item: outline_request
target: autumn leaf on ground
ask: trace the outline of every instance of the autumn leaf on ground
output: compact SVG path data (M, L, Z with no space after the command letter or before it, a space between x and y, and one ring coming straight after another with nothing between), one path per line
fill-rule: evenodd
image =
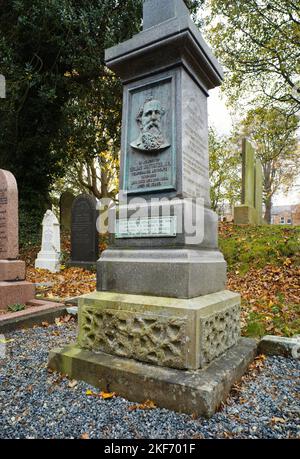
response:
M97 393L91 390L87 390L86 393L87 396L97 397L99 398L106 399L110 399L115 397L116 396L116 392L110 393L103 392Z
M73 388L77 386L78 385L78 381L76 380L71 380L68 385L69 388Z
M157 407L153 401L149 400L147 400L147 401L141 404L131 406L128 408L130 411L139 410L147 410L156 409Z
M287 422L285 419L277 417L272 417L271 422L273 424L279 423L283 424Z
M15 339L2 339L4 338L0 339L0 343L3 344L7 344L15 341L13 340Z
M80 438L80 439L84 440L88 440L89 438L89 434L87 433L83 433Z
M91 390L87 390L86 393L87 396L91 396L96 397L100 395L96 393Z
M63 324L63 323L60 318L55 318L55 324L58 326L62 326Z
M100 392L100 397L103 399L110 399L116 397L116 393L114 392L112 393Z

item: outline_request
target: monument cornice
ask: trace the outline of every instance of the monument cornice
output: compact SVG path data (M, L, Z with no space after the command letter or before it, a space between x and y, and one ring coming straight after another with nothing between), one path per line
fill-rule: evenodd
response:
M195 78L202 82L207 90L213 89L221 84L223 80L223 72L222 68L213 55L210 49L205 43L201 34L197 28L192 22L189 17L183 17L168 20L158 25L145 30L131 39L107 50L105 56L107 66L119 75L124 84L149 74L149 71L153 72L166 70L171 67L181 64L188 68Z

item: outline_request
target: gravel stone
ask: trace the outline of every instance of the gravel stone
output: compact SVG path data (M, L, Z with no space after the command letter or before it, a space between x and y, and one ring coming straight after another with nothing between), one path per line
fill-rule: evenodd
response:
M268 357L265 361L262 369L243 378L243 382L232 392L220 411L208 420L202 417L195 419L191 416L176 413L165 409L143 410L129 410L134 404L120 397L106 400L85 395L88 389L98 391L87 384L79 381L75 387L69 387L70 380L47 370L47 362L49 350L75 341L77 325L74 321L66 324L18 331L6 335L6 356L0 359L0 438L24 438L28 439L45 438L80 438L83 434L89 438L120 439L167 439L268 438L273 439L300 438L300 361L277 356Z

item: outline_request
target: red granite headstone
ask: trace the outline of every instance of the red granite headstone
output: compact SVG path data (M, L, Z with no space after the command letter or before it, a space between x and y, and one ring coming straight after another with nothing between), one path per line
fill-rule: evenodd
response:
M31 283L23 281L25 278L25 262L17 259L19 253L18 240L18 190L15 178L10 172L0 169L0 309L4 309L11 304L20 303L25 303L35 297L35 286Z
M16 259L18 255L18 193L17 184L14 176L10 172L0 169L0 259L4 260L11 259Z

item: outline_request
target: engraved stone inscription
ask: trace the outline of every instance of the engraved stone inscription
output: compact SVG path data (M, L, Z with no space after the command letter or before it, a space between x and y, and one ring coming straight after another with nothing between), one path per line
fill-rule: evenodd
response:
M0 257L1 259L1 255L6 253L7 249L7 205L8 201L7 196L7 188L1 188L0 191Z
M116 238L120 238L153 237L175 237L177 225L176 216L172 216L170 217L163 217L131 219L121 219L117 221Z
M183 126L183 147L182 156L183 190L186 196L193 197L202 197L209 200L209 162L208 153L207 120L207 106L206 97L189 77L185 75L184 82L184 89Z
M175 175L176 171L175 164L175 133L174 125L175 115L173 82L172 78L167 78L156 83L134 89L129 91L127 139L124 167L124 191L130 194L171 189L175 189Z

